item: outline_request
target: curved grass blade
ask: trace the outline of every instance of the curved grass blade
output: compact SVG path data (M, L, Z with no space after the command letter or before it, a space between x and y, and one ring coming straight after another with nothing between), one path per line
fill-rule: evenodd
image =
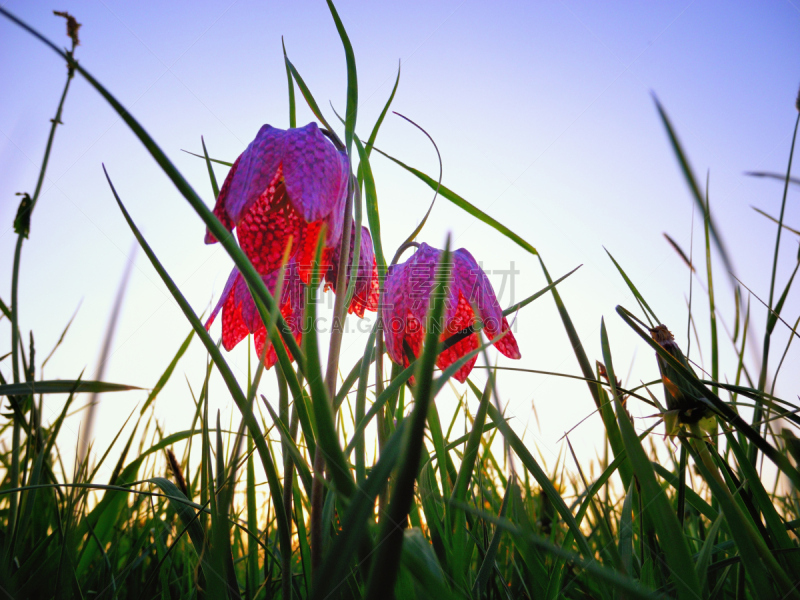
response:
M538 254L535 248L522 238L494 219L445 186L436 184L438 183L427 175L416 169L407 165L399 160L382 151L377 148L373 148L378 152L416 176L434 190L438 189L440 195L448 199L454 204L476 218L492 227L530 253L536 255Z
M288 83L289 118L289 128L297 128L296 117L296 110L295 93L293 80L286 51L286 49L283 37L281 37L281 40Z
M187 350L195 332L191 330L166 369L157 382L155 386L151 391L141 409L139 413L143 415L146 410L155 399L166 384L171 376L178 362Z
M438 328L434 325L440 322L444 311L444 292L450 280L450 242L448 238L436 272L436 281L430 296L430 307L425 339L420 359L416 363L414 392L415 402L414 408L409 418L410 423L407 432L403 437L402 459L394 479L394 488L386 517L382 522L376 558L373 562L368 581L365 596L366 600L381 600L392 595L399 571L403 540L403 530L400 525L407 519L413 498L415 483L420 465L425 425L429 408L433 399L432 393L433 373L439 350Z
M299 73L285 53L285 62L309 107L318 120L322 123L332 137L333 140L338 147L343 147L342 142L328 122L322 114L312 94Z
M267 477L278 526L278 534L281 552L291 552L291 542L282 497L281 485L275 465L257 421L246 398L222 354L180 291L169 276L136 226L121 201L109 178L109 183L116 200L128 224L146 255L208 351L222 377L248 428L256 446ZM269 315L265 322L270 323Z
M329 8L342 42L345 52L347 68L347 98L345 118L345 144L348 156L350 156L353 137L356 125L358 104L358 92L357 73L354 53L351 43L344 26L332 1L327 0L327 4Z
M392 103L399 84L401 69L401 62L398 62L398 70L395 82L392 91L369 136L365 149L368 157L371 153L381 125ZM359 177L359 181L361 181L360 176Z

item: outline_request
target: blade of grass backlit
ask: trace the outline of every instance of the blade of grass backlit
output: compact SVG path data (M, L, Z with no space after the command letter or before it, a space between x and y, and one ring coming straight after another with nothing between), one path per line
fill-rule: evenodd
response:
M166 272L130 217L109 179L109 184L126 221L155 269L210 354L247 425L255 443L267 477L277 518L281 552L291 552L291 541L282 499L281 484L273 461L257 422L237 381L220 351L180 291ZM267 317L266 322L271 321Z
M296 117L296 108L294 84L292 75L287 55L284 41L282 36L281 41L288 84L289 119L289 128L297 128Z
M389 513L382 522L377 551L370 573L365 596L366 600L381 600L390 596L393 592L399 569L403 539L402 524L407 518L413 498L415 482L419 468L427 413L432 400L433 371L439 352L439 333L438 326L444 313L445 290L450 281L450 241L448 236L436 273L436 281L430 296L430 306L424 344L415 372L414 398L415 402L414 409L408 418L410 422L402 444L401 460L394 478L394 488L388 508Z
M0 385L0 396L25 395L29 394L90 393L103 393L136 390L143 389L135 386L97 381L75 380L48 380L46 381L35 381L16 384L10 384Z
M176 354L171 361L167 368L161 376L145 401L140 412L143 415L146 410L154 400L169 380L178 362L186 351L195 333L192 329L179 348Z
M613 393L621 435L639 484L641 494L656 530L679 597L695 599L700 586L688 545L674 512L656 479L650 460L643 449L626 410L622 405L616 389L616 381L605 324L601 319L601 344L605 363Z
M201 135L201 142L206 163L209 175L210 182L212 189L213 197L216 199L219 195L219 187L217 183L216 177L206 147L203 137Z
M667 133L685 179L697 206L706 218L706 205L693 171L675 131L663 107L657 98L653 96L655 104ZM733 266L725 246L719 234L719 230L710 214L707 214L709 230L722 259L726 270L731 276L734 272ZM736 287L734 281L732 286Z
M371 153L380 128L385 117L392 103L399 84L401 69L401 63L398 61L398 71L392 91L379 116L374 125L365 147L368 158Z
M612 261L637 301L645 310L645 315L649 314L657 324L661 322L647 303L643 297L617 261L605 247L604 249Z
M568 526L575 538L581 554L589 557L593 554L587 541L570 510L566 505L550 479L540 466L523 442L503 418L497 409L491 403L486 406L489 416L526 468L534 477ZM468 383L477 397L482 397L481 391L468 379Z
M711 254L711 243L709 231L710 217L710 207L709 184L707 176L704 215L704 236L707 279L707 290L709 301L709 313L711 344L712 380L716 382L719 378L719 351L714 287ZM714 394L718 394L718 389L715 385L712 389Z
M344 48L347 68L347 98L345 118L345 146L349 157L351 153L352 142L356 125L358 104L358 90L357 75L354 52L349 37L334 5L331 0L327 0L327 4L331 13Z
M389 159L416 176L434 190L438 190L439 194L481 221L492 227L517 244L528 252L535 255L538 254L535 248L525 240L448 188L437 183L437 181L418 170L405 164L382 151L377 148L373 148L378 152Z
M302 94L312 112L328 131L337 145L343 147L342 143L331 126L322 114L312 94L299 73L285 53L285 63L290 71Z

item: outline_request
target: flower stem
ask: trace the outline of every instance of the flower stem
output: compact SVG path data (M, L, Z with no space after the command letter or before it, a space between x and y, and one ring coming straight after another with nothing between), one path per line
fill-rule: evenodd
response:
M13 263L11 294L11 324L12 370L14 383L20 383L20 371L19 367L21 343L19 333L18 287L21 252L23 241L28 236L28 231L21 229L18 234ZM56 128L61 122L61 117L67 93L74 75L74 70L73 66L68 66L67 78L55 116L52 120L48 139L35 190L28 207L28 214L26 218L29 222L31 214L39 197L47 168L53 143ZM15 488L19 486L20 464L20 451L21 424L19 419L15 417L13 426L12 441L12 458L10 472L10 487ZM19 493L14 491L10 497L8 524L8 539L13 540L14 536L18 509ZM10 544L8 550L8 559L13 558L14 544ZM74 39L72 47L67 53L71 60L75 49Z
M356 183L351 174L349 188L344 213L345 217L340 245L340 267L337 274L336 289L340 292L335 296L332 326L325 382L330 400L336 397L336 382L346 308L346 278L348 271L347 267L349 259L352 218L353 193ZM312 573L317 571L322 562L322 542L323 525L322 520L323 504L323 481L325 462L321 447L317 445L313 466L314 479L312 485L311 512L311 545Z

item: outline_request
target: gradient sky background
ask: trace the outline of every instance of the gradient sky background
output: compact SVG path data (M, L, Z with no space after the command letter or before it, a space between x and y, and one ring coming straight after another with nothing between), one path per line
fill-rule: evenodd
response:
M393 108L423 126L437 142L444 162L443 183L521 235L539 250L554 278L583 265L560 289L592 361L600 357L599 322L605 316L619 374L633 385L659 376L652 352L613 312L618 303L634 310L635 302L602 247L614 254L685 350L689 272L661 235L666 231L688 252L692 244L693 205L650 94L655 93L668 111L700 180L710 173L711 206L743 283L767 299L776 226L752 210L751 204L777 216L783 191L780 182L744 176L746 170L786 172L800 78L800 5L796 2L455 2L340 2L336 4L356 52L360 90L358 133L366 138L389 94L400 62L403 70ZM101 173L103 162L134 219L198 313L221 293L232 262L218 246L204 246L202 223L126 126L86 82L77 76L70 92L43 190L22 255L20 322L24 333L33 328L38 358L47 355L77 307L81 306L64 344L46 368L45 378L70 378L93 373L114 296L127 263L135 263L105 379L152 388L190 328L143 254L132 251L133 239ZM325 2L202 1L158 3L67 1L52 7L41 2L3 1L2 5L59 44L67 46L64 20L52 16L51 8L70 11L83 25L77 59L137 117L210 206L214 202L204 163L180 150L199 152L202 134L212 156L232 162L264 123L287 127L288 106L281 40L331 122L336 121L328 101L343 113L346 81L344 54ZM0 298L9 303L17 191L33 192L49 128L65 78L65 64L50 50L4 18L0 21ZM595 408L584 383L539 375L503 373L499 389L516 429L537 442L543 460L552 467L564 446L556 440ZM484 265L499 292L502 269L517 268L513 299L508 285L499 296L504 307L546 286L537 259L440 197L419 240L440 247L448 231ZM498 359L500 365L578 374L579 370L551 298L544 296L519 314L516 325L523 360ZM386 252L389 257L425 213L433 193L383 157L373 154ZM193 405L186 381L199 391L206 358L196 340L157 401L157 416L166 434L187 429ZM423 135L399 117L388 116L376 146L435 177L438 168L434 149ZM104 448L147 392L104 395L98 416L96 448ZM709 367L708 303L699 283L694 288L702 357L692 339L692 358ZM776 394L795 401L800 384L800 344L795 344L786 360ZM570 436L580 456L591 459L602 433L596 416ZM732 326L733 304L729 280L718 260L714 263L721 317ZM781 290L796 261L798 236L784 235L777 281ZM363 350L366 334L347 334L343 364L347 371ZM221 381L213 380L211 407L230 420L231 406ZM789 192L785 223L800 228L797 186ZM246 376L247 352L244 342L228 356L236 372ZM766 311L753 299L753 340L762 336ZM732 354L721 326L723 373L734 378ZM793 323L800 308L797 289L788 298L784 315ZM772 364L776 364L789 335L779 324ZM54 418L64 399L47 398L45 418ZM81 414L70 421L62 446L77 436ZM702 223L694 217L694 248L702 252ZM299 98L298 124L313 120ZM653 408L633 403L634 416L652 415ZM0 321L0 337L10 339L10 326ZM755 345L747 357L756 374ZM272 373L263 391L272 396ZM8 358L0 370L10 380ZM221 184L227 169L216 169Z

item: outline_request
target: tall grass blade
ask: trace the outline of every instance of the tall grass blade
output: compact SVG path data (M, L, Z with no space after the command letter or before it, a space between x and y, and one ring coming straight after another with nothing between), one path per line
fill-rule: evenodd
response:
M109 184L125 219L148 258L206 348L220 373L238 409L246 423L258 451L261 462L266 474L277 518L277 525L281 552L291 552L291 541L282 499L281 485L274 462L250 406L233 374L218 348L183 295L164 269L130 217L109 179ZM271 318L266 318L265 322L269 323Z
M347 98L345 118L345 146L349 157L351 154L351 150L352 142L356 125L358 104L358 90L357 75L354 52L349 37L334 5L331 0L327 0L327 4L333 18L344 48L346 58L347 70Z
M179 348L176 354L171 361L167 368L161 376L143 404L140 414L144 414L146 410L155 399L169 380L177 364L186 351L195 333L193 328L187 336Z
M454 204L471 215L495 229L528 252L535 255L538 254L535 248L525 240L448 188L437 183L437 181L418 170L409 166L377 148L373 148L378 152L387 158L413 174L428 185L434 190L438 190L439 194L449 200Z
M378 600L392 596L398 574L403 542L403 524L407 518L414 494L414 485L420 465L425 425L429 408L433 399L432 395L433 371L439 352L439 334L437 325L441 320L444 310L445 291L450 282L450 250L448 238L436 272L436 282L431 292L429 313L425 339L421 355L416 365L414 390L415 404L413 412L408 418L410 422L402 446L402 461L399 465L394 480L394 488L388 508L389 513L382 523L376 557L372 565L365 596L366 600Z

